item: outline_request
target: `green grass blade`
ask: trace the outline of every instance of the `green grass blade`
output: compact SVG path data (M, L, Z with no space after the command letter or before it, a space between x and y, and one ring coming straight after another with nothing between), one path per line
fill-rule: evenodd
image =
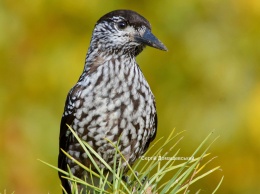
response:
M217 186L212 193L213 194L215 194L219 188L222 183L222 182L224 178L224 177L223 175L220 181Z

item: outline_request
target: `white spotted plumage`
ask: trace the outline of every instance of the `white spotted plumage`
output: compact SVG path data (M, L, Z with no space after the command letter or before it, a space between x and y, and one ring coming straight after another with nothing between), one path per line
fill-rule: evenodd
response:
M61 123L60 136L60 148L66 151L75 159L87 166L91 166L91 162L80 145L67 128L67 124L71 126L82 140L86 141L109 165L113 165L114 161L115 149L107 140L107 139L115 143L119 142L119 149L126 159L122 166L132 165L137 158L144 154L148 147L150 142L155 138L157 126L157 117L154 97L148 84L135 59L136 56L148 45L166 51L166 47L150 32L151 28L149 22L144 18L135 12L128 10L118 10L109 13L102 17L97 23L94 29L83 72L75 86L71 90L68 95ZM59 167L67 171L67 163L72 173L81 178L89 174L82 169L72 160L68 158L60 151L59 158ZM61 181L66 191L70 193L69 182L62 178L60 173ZM97 161L101 168L106 168L103 164ZM119 153L116 157L120 158Z

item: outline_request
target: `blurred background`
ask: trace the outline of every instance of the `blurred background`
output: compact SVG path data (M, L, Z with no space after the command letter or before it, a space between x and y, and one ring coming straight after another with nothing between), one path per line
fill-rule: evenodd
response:
M184 130L184 138L179 146L181 149L180 156L189 156L204 138L214 129L214 137L221 136L210 149L211 156L219 156L212 162L213 166L221 165L222 171L218 171L197 183L195 188L202 188L201 193L211 193L224 174L224 181L218 193L260 193L260 77L260 0L186 0L139 1L65 0L46 0L28 1L0 0L0 7L0 170L0 194L6 189L7 193L26 194L52 194L61 193L57 172L38 161L40 159L57 166L59 126L67 93L76 82L82 71L92 31L96 21L107 12L121 8L135 10L148 19L152 24L154 34L169 48L167 53L148 47L137 59L156 97L159 119L158 137L167 136L175 128L177 133Z

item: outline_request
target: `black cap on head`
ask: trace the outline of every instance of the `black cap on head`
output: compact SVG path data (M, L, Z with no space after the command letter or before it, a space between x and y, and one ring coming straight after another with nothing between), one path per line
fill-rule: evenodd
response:
M117 10L110 12L101 17L97 22L98 23L106 20L110 20L114 17L121 17L125 19L128 24L136 28L143 26L144 26L150 30L151 30L151 26L147 19L144 18L144 17L137 13L131 10Z

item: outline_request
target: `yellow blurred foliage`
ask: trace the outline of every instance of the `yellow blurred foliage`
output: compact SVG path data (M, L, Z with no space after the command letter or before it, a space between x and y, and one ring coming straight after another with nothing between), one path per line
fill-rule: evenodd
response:
M1 0L0 5L0 121L2 128L0 132L0 193L6 189L8 193L57 193L62 192L56 172L36 160L40 159L55 165L57 164L59 125L67 93L77 80L82 71L92 31L96 21L104 14L115 9L123 8L135 10L144 16L151 22L154 34L167 46L169 52L162 52L148 47L137 59L156 97L159 121L158 137L168 135L173 127L179 131L186 130L180 154L187 156L213 129L220 137L210 150L213 156L218 155L217 159L213 161L214 165L221 165L223 170L200 181L194 188L201 188L204 193L211 193L222 175L226 176L218 193L260 193L259 181L260 177L260 77L260 0L223 0L215 1L211 0L179 1L164 0L160 1L104 1L100 0L54 1L47 0L27 1Z
M253 88L250 95L250 99L248 100L248 104L246 113L248 122L248 126L250 137L251 140L255 147L256 148L258 149L258 153L260 154L260 83L256 83L254 90Z

